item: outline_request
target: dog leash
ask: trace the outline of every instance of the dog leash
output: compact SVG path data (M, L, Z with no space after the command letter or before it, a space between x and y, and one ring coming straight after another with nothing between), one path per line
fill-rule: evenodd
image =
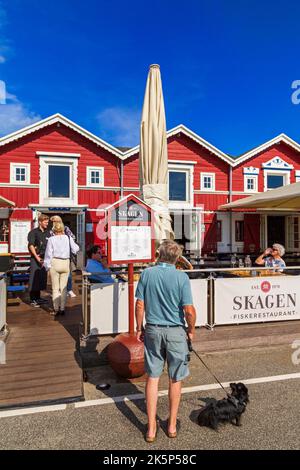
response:
M230 394L227 392L221 383L218 379L210 369L199 355L193 348L191 339L190 339L187 334L187 341L189 352L194 352L194 353L205 367L210 373L225 392L228 398L231 398Z

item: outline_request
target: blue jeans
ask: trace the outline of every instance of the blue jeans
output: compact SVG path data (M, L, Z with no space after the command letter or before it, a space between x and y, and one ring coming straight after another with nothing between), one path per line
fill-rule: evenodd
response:
M72 273L70 272L69 274L67 286L67 292L71 291L72 289Z

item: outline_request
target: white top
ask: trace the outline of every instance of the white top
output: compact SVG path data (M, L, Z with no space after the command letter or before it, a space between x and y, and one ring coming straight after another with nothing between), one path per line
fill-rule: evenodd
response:
M79 250L79 246L74 242L73 238L64 234L60 235L55 235L49 238L47 243L44 260L44 266L47 271L51 268L51 262L53 258L70 259L70 247L73 254L77 254Z

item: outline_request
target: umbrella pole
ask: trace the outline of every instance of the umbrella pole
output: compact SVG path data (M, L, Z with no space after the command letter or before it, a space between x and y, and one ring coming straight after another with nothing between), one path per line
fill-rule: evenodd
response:
M134 267L133 263L128 263L128 302L129 322L129 333L130 335L134 335Z

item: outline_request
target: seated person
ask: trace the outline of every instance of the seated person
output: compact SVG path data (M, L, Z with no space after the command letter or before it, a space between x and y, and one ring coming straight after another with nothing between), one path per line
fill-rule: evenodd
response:
M280 273L284 270L278 268L284 268L287 266L282 258L285 252L285 248L280 244L274 243L276 244L273 244L272 248L268 248L257 258L255 262L260 265L265 265L265 267L273 268L277 268L277 269Z
M86 267L86 271L92 273L108 273L108 275L102 274L94 274L88 277L91 282L93 282L110 284L114 284L114 280L111 276L112 272L107 265L107 257L101 257L101 249L99 245L94 245L87 251L88 259Z

